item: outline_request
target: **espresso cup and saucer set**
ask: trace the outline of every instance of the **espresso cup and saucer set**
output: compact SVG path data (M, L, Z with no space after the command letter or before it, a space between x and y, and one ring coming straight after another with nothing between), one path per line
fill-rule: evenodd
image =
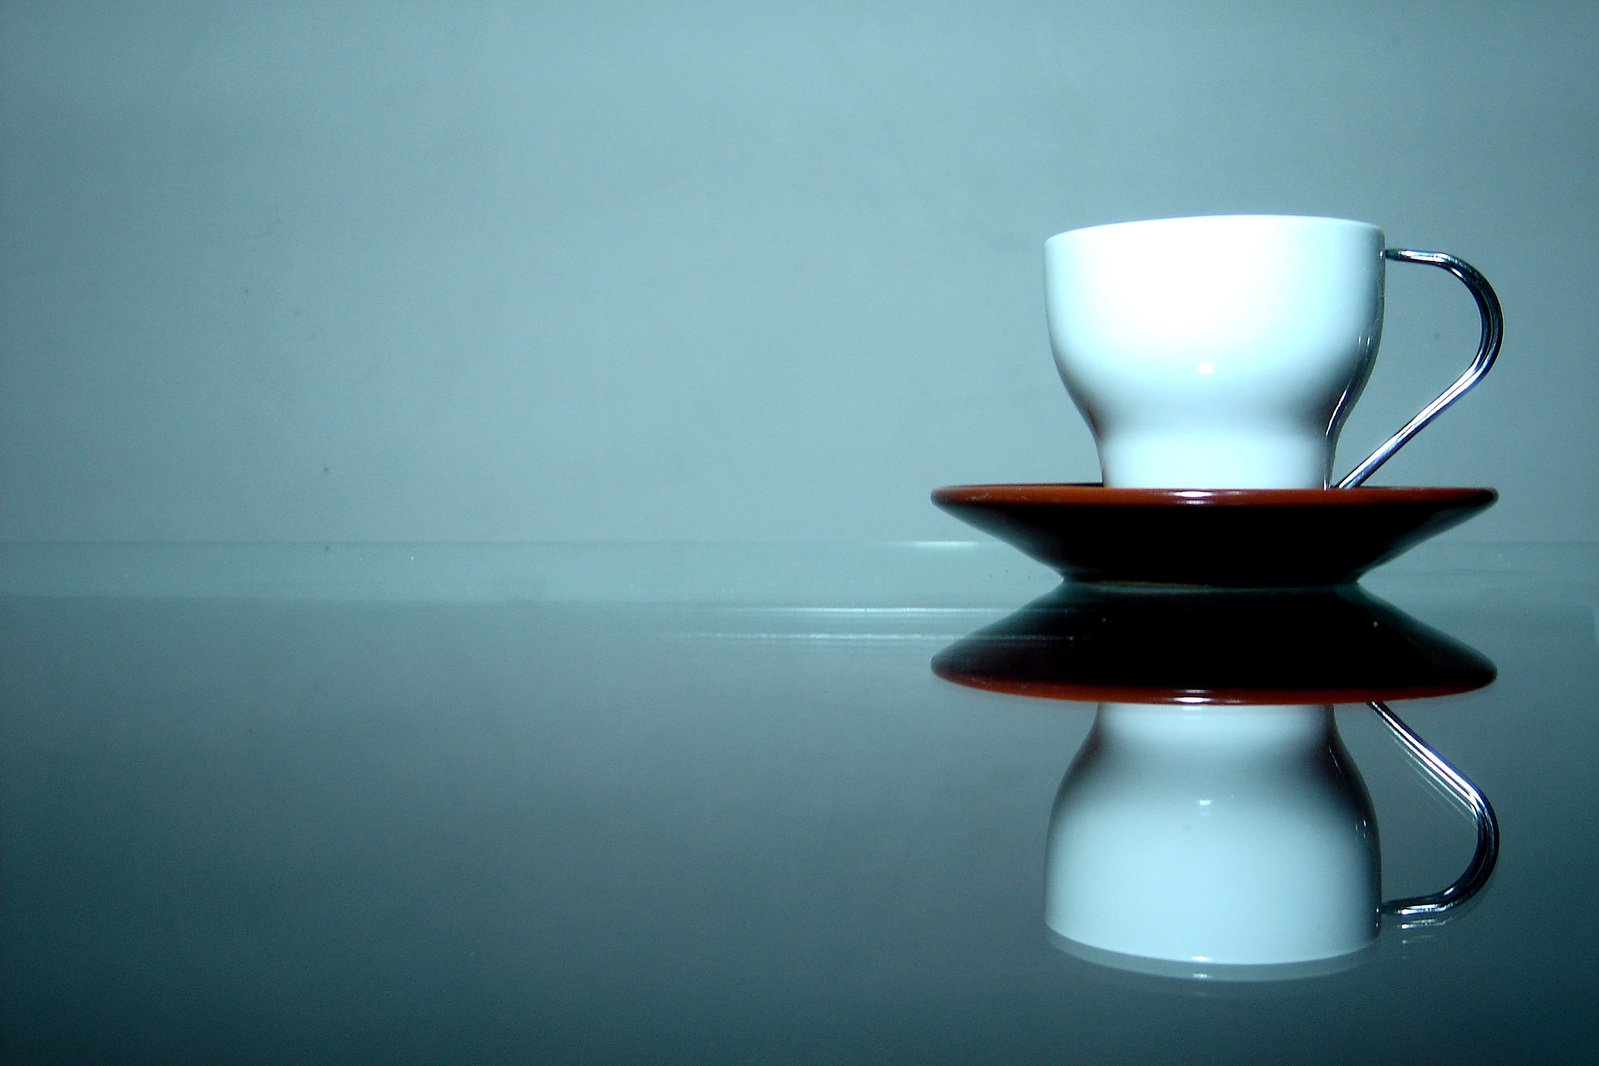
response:
M1499 352L1503 328L1499 300L1485 278L1469 264L1447 253L1386 247L1382 230L1368 223L1334 218L1238 214L1102 224L1060 233L1045 242L1046 307L1052 351L1062 382L1092 430L1104 479L1098 484L1004 484L947 486L932 493L936 505L1076 581L1246 588L1342 585L1490 506L1498 496L1491 488L1365 486L1373 472L1487 373ZM1374 368L1382 328L1385 274L1390 261L1443 268L1468 287L1481 315L1481 344L1466 371L1348 474L1334 481L1333 456L1339 433Z
M942 487L932 495L938 506L1055 569L1067 579L1055 592L938 653L932 670L947 681L992 691L1096 705L1093 729L1066 773L1051 813L1046 859L1045 918L1055 944L1075 959L1155 978L1251 983L1321 976L1356 966L1378 948L1382 926L1431 927L1461 913L1491 877L1498 854L1498 820L1484 795L1396 717L1385 701L1461 693L1491 684L1496 670L1484 657L1368 595L1354 583L1365 572L1493 504L1489 488L1366 487L1378 467L1489 372L1503 338L1499 300L1477 269L1447 253L1390 248L1376 225L1334 218L1250 215L1143 220L1070 230L1045 242L1046 305L1052 351L1062 380L1093 434L1103 475L1099 484L1007 484ZM1481 317L1481 344L1466 371L1366 459L1335 481L1334 445L1377 359L1388 263L1414 263L1448 270L1472 292ZM1373 807L1336 735L1334 706L1367 702L1426 779L1472 818L1477 844L1463 872L1440 892L1384 901Z

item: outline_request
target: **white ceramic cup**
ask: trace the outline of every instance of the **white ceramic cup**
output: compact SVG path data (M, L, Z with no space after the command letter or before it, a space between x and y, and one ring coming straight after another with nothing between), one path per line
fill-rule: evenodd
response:
M1413 261L1447 269L1471 288L1483 319L1483 341L1467 372L1339 484L1356 485L1487 372L1499 348L1503 325L1496 295L1475 268L1445 253L1387 249L1378 227L1344 219L1253 215L1193 217L1119 223L1074 230L1053 236L1045 244L1046 303L1052 348L1062 380L1095 435L1105 486L1135 488L1326 488L1331 481L1337 433L1371 373L1381 334L1386 260Z

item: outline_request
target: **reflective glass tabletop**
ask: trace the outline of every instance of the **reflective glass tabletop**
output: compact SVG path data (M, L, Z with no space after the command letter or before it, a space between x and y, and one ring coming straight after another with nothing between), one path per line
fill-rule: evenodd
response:
M6 1062L1582 1062L1599 1040L1599 927L1591 897L1599 835L1599 548L1441 545L1408 555L1341 592L1207 595L1070 586L1000 545L618 546L10 546L0 551L0 1053ZM1482 792L1496 814L1498 851L1482 870L1481 823L1402 741L1384 710ZM1474 861L1483 877L1434 913L1396 914L1392 903L1457 887Z

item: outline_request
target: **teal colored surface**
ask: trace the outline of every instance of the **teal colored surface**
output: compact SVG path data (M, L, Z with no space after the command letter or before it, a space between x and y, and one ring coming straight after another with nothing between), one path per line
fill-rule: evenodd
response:
M1599 658L1594 549L1476 549L1370 578L1381 597L1493 661L1498 680L1477 692L1395 705L1407 722L1486 791L1499 812L1505 849L1492 881L1467 912L1435 930L1385 928L1376 949L1341 971L1284 982L1210 983L1149 976L1071 956L1052 944L1042 916L1044 834L1056 788L1088 729L1093 706L974 692L934 677L932 656L1051 587L1046 572L1005 572L1003 556L902 549L857 572L794 548L787 569L797 586L712 583L715 550L701 549L670 594L547 597L479 594L462 581L408 598L350 589L320 594L7 594L0 603L0 1048L8 1062L1124 1062L1273 1062L1580 1061L1596 1040L1595 767L1599 762ZM1471 851L1469 824L1413 773L1367 709L1339 707L1338 727L1378 811L1386 897L1430 891L1456 876ZM628 550L615 548L605 574L627 571ZM560 569L533 551L526 566Z

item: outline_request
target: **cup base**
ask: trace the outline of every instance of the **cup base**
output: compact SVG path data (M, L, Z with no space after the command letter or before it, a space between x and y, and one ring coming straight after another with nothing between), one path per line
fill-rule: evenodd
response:
M1333 447L1325 437L1302 438L1284 434L1219 436L1208 434L1121 436L1100 441L1098 450L1106 488L1194 489L1325 489L1330 483Z

